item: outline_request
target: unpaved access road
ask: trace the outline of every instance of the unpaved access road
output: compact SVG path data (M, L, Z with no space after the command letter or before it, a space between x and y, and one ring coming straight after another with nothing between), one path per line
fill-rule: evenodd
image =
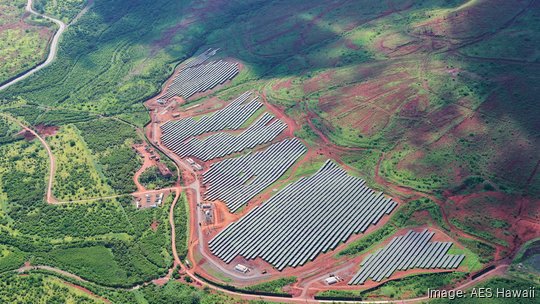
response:
M46 198L47 203L56 203L56 199L53 197L52 190L53 182L55 171L55 160L53 155L51 149L43 137L42 137L35 131L18 120L8 115L0 113L2 115L8 119L16 123L20 126L25 130L29 132L37 138L42 144L45 148L47 152L49 159L49 173L47 189Z

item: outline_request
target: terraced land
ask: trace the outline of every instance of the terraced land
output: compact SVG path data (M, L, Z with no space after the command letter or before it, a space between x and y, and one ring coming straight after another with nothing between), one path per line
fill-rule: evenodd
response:
M241 303L266 297L260 296L232 298L197 288L202 283L197 275L215 281L225 288L248 285L291 294L296 302L313 301L314 294L331 289L331 296L352 296L387 301L424 296L427 288L466 287L477 284L523 288L538 284L529 256L518 264L509 264L524 242L540 237L539 110L539 2L530 0L328 1L211 0L203 1L137 0L90 0L88 11L77 18L62 37L57 58L50 66L0 93L0 112L10 113L55 144L62 168L58 195L65 198L132 192L132 174L139 164L130 147L144 133L151 144L160 143L147 132L177 114L193 121L176 128L182 132L203 119L205 114L249 89L257 94L252 114L228 113L244 123L229 121L218 129L184 137L174 144L193 143L185 152L209 160L201 171L182 166L187 202L179 201L174 210L169 199L161 209L137 210L128 196L59 206L45 203L47 156L42 145L27 132L0 122L0 167L0 272L7 271L0 281L15 282L6 288L0 288L0 303L32 297L37 301L100 300L87 293L78 299L73 292L51 287L48 274L15 275L10 272L28 262L55 267L90 282L62 277L114 303L163 302ZM324 242L348 248L346 255L323 254L318 242L296 236L306 232L289 212L269 215L272 204L281 211L292 207L298 216L316 209L305 201L297 206L278 203L277 197L293 201L287 193L298 186L311 180L326 159L333 159L346 173L338 173L342 180L364 179L370 187L391 195L401 204L386 226L370 225L365 237L343 230L344 241L330 232ZM238 135L263 116L271 112L277 128L288 127L265 144L294 135L305 144L307 152L284 176L261 192L262 202L254 201L234 214L221 202L211 204L216 222L206 225L200 219L199 182L207 167L243 147L250 151L248 142L239 143ZM347 284L361 262L361 256L400 229L414 229L419 226L442 230L454 244L446 254L467 256L457 269L430 270L431 274L413 275L426 269L398 271L378 282L368 278L362 286ZM5 76L38 58L43 33L33 31L40 21L22 17L31 27L17 21L15 27L0 23L5 35L0 71ZM165 81L184 67L202 71L219 66L230 72L199 82L179 95L205 90L186 99L173 97L149 113L141 102L160 98ZM83 0L34 0L36 9L70 22L79 13ZM355 221L359 212L319 205L326 215L310 232L344 227L339 220ZM229 244L230 253L219 247L229 264L204 250L211 239ZM1 2L0 20L11 19L24 3L16 0L16 10ZM333 192L315 188L329 202L350 192ZM171 224L175 228L179 259L173 259ZM333 273L344 279L329 287L323 280ZM314 249L315 261L294 268ZM251 269L245 274L232 269L238 261ZM249 253L224 234L253 247ZM277 238L278 231L287 227L292 238ZM258 224L267 231L234 228ZM254 221L261 214L279 225ZM218 77L233 78L210 89ZM185 60L205 50L202 57L182 65ZM220 152L215 155L201 147L207 144ZM9 60L19 51L25 62ZM192 268L182 266L182 275L175 271L188 259ZM474 273L483 269L487 273L474 280ZM219 55L209 58L215 47L220 47ZM127 135L116 123L131 130ZM299 246L282 246L290 240ZM256 176L243 182L256 182Z
M251 99L250 101L246 102L251 95L251 92L245 92L229 103L226 107L211 114L202 116L197 121L192 117L174 121L168 121L161 126L163 134L161 140L167 145L174 149L175 144L183 142L189 138L201 135L205 133L219 131L227 129L232 130L236 130L254 114L262 105L256 98Z
M265 113L247 128L237 135L224 132L213 134L203 139L193 138L189 139L174 150L180 157L195 157L203 161L207 161L213 159L222 157L248 149L252 149L258 145L268 143L274 139L287 128L286 124L280 120L275 118L272 114Z

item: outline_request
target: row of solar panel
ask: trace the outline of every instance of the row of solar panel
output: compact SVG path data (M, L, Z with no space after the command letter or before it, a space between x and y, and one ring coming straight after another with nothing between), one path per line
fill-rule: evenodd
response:
M231 63L220 60L218 61L212 61L208 63L186 68L180 71L166 91L164 95L159 98L163 99L167 99L177 95L187 99L195 94L207 91L235 77L239 72L238 63Z
M362 284L370 278L378 282L385 278L389 278L391 274L397 271L415 268L434 269L440 268L451 269L457 268L464 258L464 255L452 255L446 254L452 245L452 242L429 242L435 233L425 230L421 232L417 232L410 230L406 235L393 238L391 242L383 248L365 258L361 264L362 269L349 281L349 285Z
M205 200L220 200L225 202L231 212L234 212L281 177L296 161L306 151L306 147L296 138L284 140L271 146L265 150L235 158L228 159L212 164L209 170L203 174L203 184L207 186L207 190L205 193Z
M298 180L286 187L260 206L255 208L237 222L232 223L209 242L209 248L214 254L227 263L231 262L236 256L240 255L248 259L261 258L280 270L288 266L293 267L305 264L308 260L312 260L319 254L333 249L342 242L346 241L351 235L363 232L371 225L376 224L385 214L389 214L396 207L397 203L368 188L363 180L347 174L347 172L332 162L328 160L315 175Z

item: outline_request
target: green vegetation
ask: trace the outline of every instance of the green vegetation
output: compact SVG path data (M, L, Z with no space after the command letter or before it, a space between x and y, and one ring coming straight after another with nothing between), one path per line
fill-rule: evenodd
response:
M290 81L291 86L267 90L268 98L300 123L308 119L335 144L371 149L343 155L343 159L368 177L373 175L375 161L385 151L380 176L394 183L438 196L478 177L484 180L484 184L470 185L462 192L496 191L536 197L540 194L539 174L527 180L537 163L538 140L538 67L538 15L525 3L503 2L491 7L479 1L442 0L409 2L359 1L231 1L217 10L212 1L148 1L98 0L62 37L57 60L47 68L1 93L0 109L31 125L61 126L58 135L48 137L57 159L54 193L59 199L78 199L133 191L134 187L130 177L139 164L130 146L138 140L133 127L112 120L118 118L139 128L149 120L141 102L156 94L178 63L209 45L223 48L219 56L239 58L245 68L229 88L212 94L236 95L240 90L267 88L266 82ZM171 261L167 243L166 204L163 209L134 211L129 198L55 207L43 203L48 157L38 141L26 142L12 135L16 128L0 121L0 268L7 269L27 258L62 268L109 286L128 286L163 274ZM17 0L2 3L1 46L0 82L43 59L42 46L52 29L48 23L32 17L25 19L30 25L9 26L19 20L25 1ZM354 244L347 254L363 253L393 229L428 223L449 230L436 203L421 199L401 207L386 229ZM125 303L150 301L180 302L175 293L210 302L206 295L196 296L186 286L171 282L167 287L153 287L111 297ZM462 230L473 230L488 239L496 237L493 231L504 229L510 224L475 209L472 216L451 221ZM70 21L86 2L82 0L35 0L36 9ZM186 255L188 212L183 199L175 209L179 251ZM493 248L479 241L461 240L483 263L492 258ZM316 133L304 125L295 133L310 144L321 143ZM311 174L320 167L319 159L301 164L295 175ZM102 271L109 266L120 274L117 279L106 278ZM157 232L148 227L153 221L159 222ZM469 267L473 270L479 263L472 258ZM76 257L94 255L102 260Z
M53 192L55 197L60 200L79 200L87 198L94 198L113 194L112 190L106 182L104 177L96 165L94 157L81 137L77 128L71 124L60 128L57 134L47 139L49 143L56 162L56 168L53 186Z
M347 256L354 256L364 253L371 248L396 232L400 228L415 227L424 223L425 223L425 218L422 219L423 223L418 223L414 215L420 212L427 211L438 226L448 231L450 230L443 220L441 212L437 204L426 198L412 201L402 205L392 216L388 224L366 236L352 242L343 250L338 253L336 257Z
M468 233L479 237L489 241L495 243L508 247L508 242L497 237L489 231L480 230L478 227L482 227L482 223L490 223L493 227L484 227L488 229L491 228L505 228L509 226L507 222L500 220L494 218L489 216L475 214L473 215L461 218L454 218L450 219L451 223L459 229Z
M139 182L147 189L151 189L152 190L157 189L161 189L169 187L174 185L176 181L176 176L173 175L169 176L165 176L161 174L157 167L153 166L148 168L141 174L139 178Z
M140 143L141 141L138 137L136 131L129 125L121 121L110 119L101 119L77 124L77 128L81 131L81 135L94 156L94 161L98 164L106 178L109 186L118 194L124 194L134 192L136 187L132 179L132 177L141 165L141 162L136 153L131 146L135 143Z
M321 292L316 295L318 296L352 298L357 298L373 300L382 299L402 299L418 297L426 294L428 289L435 289L447 286L451 286L456 282L466 277L464 273L456 273L443 273L412 275L399 279L386 282L374 288L372 288L362 291L355 291L333 290Z
M476 240L470 239L461 238L458 240L479 257L480 264L481 263L487 263L493 260L493 255L495 252L495 248L490 245Z
M24 260L31 258L34 264L50 265L70 272L92 281L108 286L128 286L162 276L172 264L172 256L170 252L170 232L167 213L171 201L166 201L163 208L136 210L128 197L119 201L100 201L84 204L49 205L43 202L47 169L47 155L38 141L28 142L22 140L0 146L0 237L1 250L0 269L6 270L18 268ZM186 226L176 228L178 234L186 233ZM117 275L111 276L113 270Z
M0 273L11 270L15 269L21 266L25 261L26 256L25 253L14 247L4 245L0 244Z
M181 260L185 259L187 255L188 249L189 224L188 203L184 193L182 193L177 202L174 210L176 245L178 255ZM168 196L172 198L172 195Z
M216 304L226 304L249 303L245 301L240 301L220 293L211 293L206 289L198 289L173 280L162 286L151 284L132 290L110 289L91 283L82 282L71 278L40 270L33 270L26 277L11 273L0 275L0 287L9 286L0 290L0 303L29 303L28 299L42 303L103 303L102 299L106 299L112 303L132 304L136 303L145 304L150 303L154 304L169 303ZM74 284L82 287L92 292L95 296L89 295L67 284Z
M66 23L70 22L82 9L88 0L55 0L57 1L49 0L34 0L34 7L36 11L59 18Z
M36 274L29 276L21 276L14 273L0 274L0 302L5 303L21 304L26 303L79 303L83 304L92 303L106 303L102 300L90 296L80 290L66 284L57 278L45 276L40 274Z
M508 277L499 277L493 278L474 286L478 292L478 288L491 288L490 292L493 292L493 297L485 299L477 299L477 303L502 304L530 304L538 302L538 294L537 291L534 298L514 297L507 298L494 296L498 289L501 290L505 289L518 291L521 290L528 290L532 287L534 287L536 291L540 288L540 284L512 276ZM457 298L451 301L453 303L460 304L471 303L470 297L465 298ZM448 299L435 299L429 302L439 304L448 303ZM466 293L471 296L472 291L469 289Z
M397 230L395 226L391 225L386 225L381 228L371 233L370 234L352 242L343 250L338 253L336 257L359 255L365 252L370 249L375 245L379 243L384 239L395 233Z
M15 76L25 71L30 69L45 59L48 50L47 45L49 37L53 34L53 28L52 23L43 18L38 17L33 14L26 16L25 11L26 0L0 0L0 7L2 7L2 20L0 23L0 59L0 84Z
M540 285L540 278L538 275L540 272L540 263L538 262L540 259L540 239L533 239L523 245L521 249L516 256L511 266L511 270L514 275L525 278L534 282Z
M274 280L258 284L249 286L244 289L252 291L257 291L273 293L283 293L283 288L288 285L292 284L296 281L296 277L283 277L285 278L281 278Z
M481 270L484 264L481 260L480 255L476 254L471 250L465 247L460 249L457 245L453 245L446 254L457 255L465 255L465 258L460 265L460 267L464 267L468 273L473 273L477 271Z
M17 125L4 116L0 116L0 144L3 144L12 142L21 138L21 137L16 135L16 134L21 128Z
M415 200L402 205L404 206L398 210L392 218L392 222L399 227L403 227L416 226L423 223L418 223L418 220L423 220L414 217L415 213L420 213L424 211L428 212L431 218L437 226L447 231L451 231L447 224L444 220L440 208L436 203L426 197L421 199Z
M402 279L390 281L381 285L374 289L368 290L361 293L362 296L372 299L379 298L383 298L400 299L416 297L426 294L427 290L439 288L446 286L451 287L455 282L467 277L464 273L455 272L453 273L442 273L430 274L416 275L405 277Z
M123 282L127 277L125 271L119 267L118 263L114 259L113 254L111 250L103 246L90 246L92 247L72 248L60 249L52 250L49 254L51 259L56 261L60 264L69 269L76 268L80 268L91 274L91 276L85 275L91 280L95 282L96 278L109 276L114 283Z

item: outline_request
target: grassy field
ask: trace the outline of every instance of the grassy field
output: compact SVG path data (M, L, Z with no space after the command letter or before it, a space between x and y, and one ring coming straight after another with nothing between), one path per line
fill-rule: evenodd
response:
M288 285L292 284L296 281L296 277L284 277L286 278L282 278L250 286L246 287L245 289L252 291L256 291L276 293L284 293L283 288Z
M2 20L0 22L0 63L0 83L1 83L36 65L45 59L48 50L47 46L49 38L53 36L54 27L52 23L42 18L39 18L34 15L27 16L25 13L26 0L17 0L13 1L1 0L0 4Z
M89 151L88 147L81 137L80 132L74 125L68 125L60 128L57 134L47 139L49 143L56 161L56 169L53 186L53 193L56 198L60 200L77 200L100 197L113 194L113 191L106 182L103 173L97 165L93 154Z
M382 284L374 288L363 291L346 291L340 290L319 292L318 296L347 297L375 300L395 300L418 297L426 294L428 289L435 289L444 286L450 286L455 282L465 276L463 273L440 273L438 274L426 274L414 275L391 281Z

